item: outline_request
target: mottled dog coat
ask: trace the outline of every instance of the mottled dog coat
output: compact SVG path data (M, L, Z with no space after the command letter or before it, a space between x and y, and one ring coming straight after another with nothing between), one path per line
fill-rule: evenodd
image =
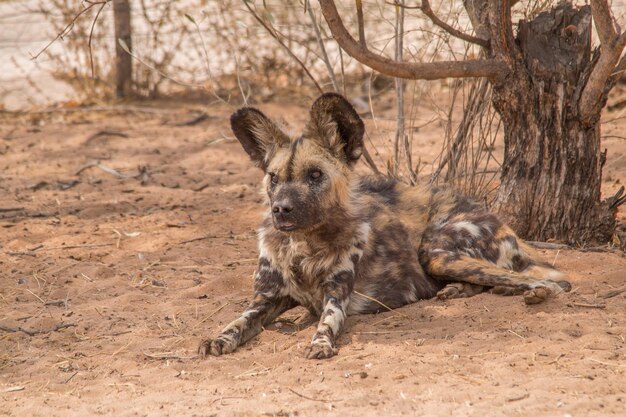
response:
M308 358L328 358L336 353L336 340L347 315L374 312L398 307L437 295L441 298L470 296L487 289L506 294L523 294L527 303L540 302L550 294L570 289L566 281L555 281L563 276L549 265L535 259L530 250L506 225L472 201L450 190L424 186L410 187L387 178L359 177L352 173L352 167L362 154L364 129L363 122L350 104L338 94L324 94L314 102L308 123L302 135L292 139L255 108L244 108L231 115L232 130L250 157L265 173L264 181L269 207L259 230L259 262L254 281L254 299L241 317L229 324L216 338L203 341L199 350L201 355L218 355L229 353L254 336L286 310L302 305L320 319L317 330L306 353Z

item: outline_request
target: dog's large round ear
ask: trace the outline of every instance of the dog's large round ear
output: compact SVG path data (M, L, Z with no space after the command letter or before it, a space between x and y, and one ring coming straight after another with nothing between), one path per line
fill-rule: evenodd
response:
M336 156L346 161L349 165L353 165L363 153L363 145L364 125L362 120L348 100L336 93L325 93L315 100L310 111L310 119L306 131L308 136L320 141L334 152Z
M240 109L231 115L230 121L233 132L251 159L256 165L265 170L273 152L276 148L289 143L289 138L279 127L260 111L251 107L246 107Z

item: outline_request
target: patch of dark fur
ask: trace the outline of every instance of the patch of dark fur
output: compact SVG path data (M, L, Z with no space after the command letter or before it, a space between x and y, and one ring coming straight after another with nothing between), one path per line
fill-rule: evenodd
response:
M381 197L386 204L392 206L397 204L398 194L396 187L397 181L393 179L379 176L367 176L360 179L358 190L360 193L375 194Z
M456 203L453 207L450 212L450 217L451 217L457 214L464 213L469 213L482 212L483 210L482 206L471 199L465 196L459 194L455 194Z
M299 138L292 142L291 142L290 146L290 150L291 154L287 164L286 175L286 181L292 181L293 179L293 168L295 156L298 146L303 142L303 138L301 135Z
M534 264L531 259L527 257L523 257L519 255L514 255L512 258L512 267L514 271L519 272L520 272L526 269Z
M277 294L279 290L284 284L283 276L281 272L272 268L270 262L265 258L261 257L259 260L259 266L254 285L254 289L256 293Z
M237 338L240 332L240 329L236 327L232 327L232 328L226 330L219 335L222 336L230 336L236 338Z
M320 338L326 336L333 344L334 338L334 334L333 330L329 327L326 327L322 330L318 330L315 335L314 339Z
M341 271L333 275L333 276L329 281L324 284L325 289L330 296L339 299L344 299L348 297L352 291L354 286L354 278L355 276L353 271ZM331 298L332 303L333 298Z

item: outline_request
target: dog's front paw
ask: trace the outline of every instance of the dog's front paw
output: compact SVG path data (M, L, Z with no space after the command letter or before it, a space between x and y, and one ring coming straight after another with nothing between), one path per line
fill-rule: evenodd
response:
M305 350L305 354L306 358L311 359L323 359L330 358L337 354L337 349L333 347L329 344L325 342L312 342L310 346Z
M219 356L225 354L232 353L237 347L233 340L229 338L219 336L215 339L206 339L201 342L198 351L199 356L204 357L208 355Z

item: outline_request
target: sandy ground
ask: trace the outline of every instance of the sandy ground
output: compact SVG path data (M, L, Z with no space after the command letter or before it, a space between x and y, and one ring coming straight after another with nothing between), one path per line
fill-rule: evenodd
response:
M339 341L340 355L325 361L305 360L302 354L315 328L296 329L288 320L296 319L303 311L293 311L233 355L202 360L193 358L200 338L215 334L245 308L256 260L255 228L262 209L257 183L261 176L230 135L227 119L231 109L212 107L208 119L194 126L175 126L196 116L193 106L161 105L152 112L83 112L0 117L0 415L20 416L77 415L320 416L325 415L562 416L626 415L626 294L604 299L602 294L626 284L626 258L623 253L541 250L542 257L568 273L575 290L541 305L525 306L521 298L485 294L463 300L428 300L385 314L350 317ZM615 190L626 178L626 141L608 137L604 143L609 149L605 190ZM298 105L262 105L269 114L303 122ZM437 132L425 130L421 152L434 154ZM113 172L85 164L97 159ZM617 137L624 124L606 130Z

